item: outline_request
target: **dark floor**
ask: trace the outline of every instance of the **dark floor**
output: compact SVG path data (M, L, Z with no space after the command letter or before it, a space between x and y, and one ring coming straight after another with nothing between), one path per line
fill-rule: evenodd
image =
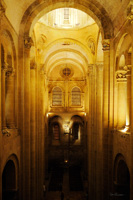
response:
M45 200L61 200L61 190L64 194L64 200L84 200L86 199L85 192L84 181L83 181L81 176L80 169L76 167L77 168L73 167L67 169L61 168L54 168L51 172L49 179L46 183L46 189Z

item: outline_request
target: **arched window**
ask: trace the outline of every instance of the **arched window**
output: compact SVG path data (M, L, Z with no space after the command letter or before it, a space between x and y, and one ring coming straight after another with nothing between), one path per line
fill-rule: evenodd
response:
M71 94L72 96L72 105L75 106L80 106L81 104L81 92L79 88L78 87L74 87L72 90Z
M59 140L60 138L60 128L58 123L54 123L53 126L53 136L54 140Z
M74 123L72 133L73 131L73 136L76 141L78 139L79 131L79 123Z
M54 87L54 88L52 92L52 105L55 106L62 106L62 92L61 88L57 87Z

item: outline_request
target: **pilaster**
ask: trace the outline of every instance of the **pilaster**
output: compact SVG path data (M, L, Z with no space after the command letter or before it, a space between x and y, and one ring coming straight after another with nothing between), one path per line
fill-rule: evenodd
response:
M1 100L2 110L1 108L2 116L2 129L5 129L6 127L6 110L5 107L6 109L5 104L6 90L6 84L5 86L6 80L6 73L8 68L6 63L3 63L1 74L1 93L2 99Z
M89 192L89 198L93 200L96 198L95 189L96 191L96 150L97 146L96 141L96 66L93 64L89 64L88 66L89 84L89 124L88 129L89 127L88 134L89 132L88 137L88 174Z
M121 129L125 127L126 123L126 115L127 101L127 97L126 99L127 95L127 72L124 70L118 70L116 73L116 78L118 86L118 103L117 118L117 129Z
M30 155L31 146L30 127L30 87L30 49L33 44L31 37L25 36L24 39L24 59L23 78L23 110L23 125L22 144L22 149L23 153L22 154L23 172L22 180L23 180L22 184L23 190L23 195L22 193L23 198L22 199L30 200L31 198L31 189L30 191L31 185L31 153Z
M32 63L30 66L30 118L30 133L31 149L31 181L31 199L34 200L38 197L36 197L37 177L36 170L37 166L36 153L36 63Z
M102 199L102 191L103 175L102 176L103 170L103 165L102 167L103 161L102 163L103 157L102 150L103 150L102 146L103 146L102 136L103 132L103 128L102 124L103 116L102 112L103 108L103 63L97 63L96 66L96 142L97 146L96 157L96 166L100 166L98 167L96 167L96 193L96 199Z
M37 170L37 178L38 176L37 183L37 195L38 199L43 199L43 193L44 175L44 105L46 100L44 98L44 92L45 74L44 70L39 71L38 69L37 86L38 90L37 91L37 154L38 163Z
M8 128L15 128L15 70L14 72L13 68L8 68L6 72L6 124Z
M111 40L107 39L103 41L103 51L104 61L103 74L103 124L102 122L103 126L103 199L108 199L109 195L109 161L108 163L109 155L109 148L108 144L109 136L109 126L110 126L109 122L110 118L109 119L110 113L110 41Z

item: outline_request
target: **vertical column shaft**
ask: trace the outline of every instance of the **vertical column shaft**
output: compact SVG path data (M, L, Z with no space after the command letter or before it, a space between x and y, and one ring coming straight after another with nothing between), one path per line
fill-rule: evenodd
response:
M30 98L30 116L31 116L30 121L31 125L30 123L30 130L31 146L31 199L33 200L37 199L36 194L36 84L35 69L36 65L32 66L31 65L30 76L30 95L31 93Z
M23 182L22 184L23 188L23 197L22 199L30 200L31 198L31 153L30 155L31 146L30 127L30 49L32 44L32 40L31 38L27 36L24 40L24 57L23 76L23 100L22 107L23 105L22 111L23 109L23 124L22 143L22 154L23 174L22 178Z
M15 85L15 73L11 71L9 71L7 72L6 81L6 115L7 127L12 128L16 127L15 126L15 87L14 89Z
M103 199L108 199L109 193L108 183L109 179L109 174L108 157L108 149L109 125L109 118L110 112L109 114L110 108L110 41L108 40L104 40L103 42L104 60L103 77Z
M96 95L97 93L96 100L96 127L97 131L96 129L97 136L96 134L97 146L97 155L96 166L100 166L98 167L96 167L96 173L97 177L96 182L96 199L102 199L102 183L103 179L102 174L102 158L103 160L102 153L102 147L103 143L102 138L102 112L103 106L102 108L103 102L103 69L103 64L97 64L96 84L97 88L96 89Z
M6 92L5 83L6 77L5 79L6 75L6 71L7 69L5 65L2 69L1 78L1 83L2 91L1 89L2 93L1 91L2 100L1 98L2 112L2 127L3 129L6 128L6 123L5 108L5 100Z
M130 127L130 122L131 124L130 120L131 122L131 73L130 72L132 71L129 71L127 77L127 104L126 119L126 126Z
M125 81L126 82L122 81L124 82L118 82L118 126L117 124L118 130L120 127L120 129L125 127L126 123L126 117L127 101L127 97L126 99L127 93L127 82Z

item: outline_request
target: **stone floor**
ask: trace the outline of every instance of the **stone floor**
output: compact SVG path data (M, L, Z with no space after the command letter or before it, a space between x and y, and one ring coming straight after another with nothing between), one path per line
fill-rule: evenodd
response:
M85 193L83 192L79 192L75 191L77 192L73 192L65 193L64 191L64 200L86 200ZM60 197L61 193L62 192L57 191L55 192L47 192L45 197L44 200L61 200L61 195Z
M86 196L86 192L85 188L83 191L70 191L69 188L69 179L68 172L65 172L63 176L63 181L62 190L64 194L64 200L87 200ZM45 200L61 200L61 191L46 191L46 193L44 199ZM46 188L48 188L48 182L46 185ZM85 183L83 183L84 189L85 187Z

